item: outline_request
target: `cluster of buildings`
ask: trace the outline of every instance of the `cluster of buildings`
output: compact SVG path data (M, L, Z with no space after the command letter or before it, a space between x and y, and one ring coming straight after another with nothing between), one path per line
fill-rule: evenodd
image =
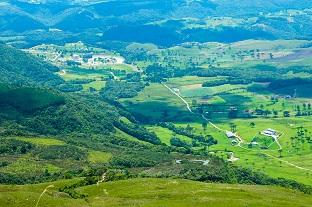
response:
M123 62L123 59L121 58L118 59L118 58L104 54L95 54L91 52L90 53L86 53L81 55L77 54L73 54L72 57L72 61L82 64L83 63L88 63L88 65L93 66L99 65L102 64L119 64Z
M273 129L269 128L259 133L265 136L272 137L273 139L277 139L280 135L281 134L277 131ZM233 145L239 144L238 143L237 135L234 133L230 131L226 131L226 135L229 140L230 140ZM249 144L253 145L258 145L258 143L254 141Z
M238 142L236 134L230 131L226 131L226 135L229 140L230 138L231 143L234 145L238 144Z

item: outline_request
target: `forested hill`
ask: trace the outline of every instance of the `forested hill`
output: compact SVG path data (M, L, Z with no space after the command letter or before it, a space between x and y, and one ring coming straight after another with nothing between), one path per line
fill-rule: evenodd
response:
M89 95L65 93L58 90L60 85L66 85L60 77L54 74L58 69L50 64L22 51L6 45L0 45L0 54L2 55L0 61L0 132L4 135L30 134L47 135L67 135L72 133L93 134L108 135L116 131L115 127L131 133L139 139L143 139L152 143L161 143L155 135L148 132L143 127L139 128L134 124L132 125L119 122L119 118L123 115L132 118L130 114L122 109L112 105L96 95Z
M2 44L0 44L0 52L1 56L0 61L0 83L3 83L16 86L27 85L55 86L63 82L61 78L53 73L59 70L58 68L22 51L16 49L12 47Z
M232 42L250 39L311 39L311 26L310 22L312 2L307 0L298 1L294 0L213 0L123 0L101 1L60 1L56 0L44 1L15 1L3 1L0 5L0 38L4 36L3 41L10 42L16 46L23 48L43 43L53 43L57 44L82 40L91 44L98 42L109 41L152 43L163 46L171 46L185 42Z
M54 66L20 50L4 45L0 45L0 52L1 56L0 63L0 128L3 127L2 132L7 135L33 133L44 135L66 134L74 132L107 134L114 131L113 122L118 119L118 110L103 101L92 101L87 97L71 94L63 93L57 90L59 84L64 82L60 77L55 74L59 69Z

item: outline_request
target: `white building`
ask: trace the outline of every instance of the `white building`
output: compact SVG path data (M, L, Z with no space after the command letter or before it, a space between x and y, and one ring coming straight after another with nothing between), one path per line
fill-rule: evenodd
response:
M229 131L226 131L226 135L229 139L236 138L236 136L233 132Z
M278 133L279 134L276 130L269 128L261 132L262 135L269 136L275 138L273 137L278 137Z

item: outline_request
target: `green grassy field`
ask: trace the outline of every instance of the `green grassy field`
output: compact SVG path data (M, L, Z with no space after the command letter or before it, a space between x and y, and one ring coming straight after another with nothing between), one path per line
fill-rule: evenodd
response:
M0 203L7 207L22 207L35 206L40 195L47 186L51 186L48 190L42 197L38 205L49 207L57 206L72 207L80 207L89 206L93 207L104 206L116 207L121 206L144 206L148 207L171 206L177 206L181 207L185 206L205 206L226 207L230 206L237 207L243 207L247 206L254 207L292 207L296 206L309 207L312 201L312 197L299 192L294 191L272 186L233 185L225 184L212 184L183 180L161 179L135 179L103 183L98 186L96 185L88 186L76 189L77 192L89 195L86 199L72 199L64 193L57 192L58 188L67 184L77 182L77 180L68 180L51 183L46 183L37 185L11 186L0 185Z
M281 97L278 101L272 101L272 97L283 92L270 91L267 87L267 84L234 85L230 84L204 88L201 84L206 81L212 81L223 77L209 78L205 78L193 76L186 76L184 77L170 79L166 84L177 91L192 107L195 99L195 105L204 103L208 107L214 106L215 108L210 120L219 127L225 130L230 130L230 123L235 123L237 130L237 134L243 138L243 142L240 147L232 145L231 141L226 137L224 132L220 132L210 125L206 131L204 131L201 124L204 120L199 117L188 120L181 120L179 116L175 115L169 120L167 115L177 110L183 110L188 113L185 103L171 92L159 84L152 84L136 97L129 99L124 99L123 104L134 112L143 114L149 118L158 121L170 121L185 127L189 123L194 129L194 133L203 134L209 134L218 140L218 144L211 146L209 150L218 156L228 160L229 152L233 152L235 157L239 158L234 164L262 172L276 178L281 177L295 180L307 184L312 184L311 179L312 174L311 161L311 144L308 140L312 132L310 117L295 117L297 106L303 106L304 104L311 103L311 99L302 96L302 94L307 94L308 87L302 87L303 93L298 87L298 97L289 99ZM228 119L229 106L235 106L241 111L249 110L254 111L259 109L264 110L274 111L278 114L270 114L266 116L259 116L254 113L254 118L244 118ZM173 134L170 130L155 126L149 126L150 130L155 132L159 136L163 143L168 145ZM279 145L270 138L261 137L260 132L269 128L275 129L282 134L278 141L282 148L279 153ZM283 111L290 111L291 117L289 118L283 117ZM249 143L255 140L258 141L260 145L250 147ZM298 135L298 128L303 127L304 135ZM175 108L164 107L162 103ZM168 109L169 112L164 113L163 109ZM283 94L289 94L291 90ZM306 159L299 159L304 156ZM156 104L151 106L151 102Z
M150 126L146 127L152 132L155 132L158 137L159 137L162 142L163 143L170 146L171 145L170 140L172 137L176 137L190 144L192 143L192 139L186 136L180 135L175 134L174 132L166 128L165 128L158 126Z
M63 141L55 139L43 138L28 138L22 137L18 137L15 139L31 143L37 145L49 146L58 145L65 145L65 143Z
M260 132L268 128L272 128L277 130L283 134L280 138L279 141L283 149L281 153L282 157L279 157L278 147L276 144L272 145L267 149L260 149L257 147L249 148L247 144L242 144L242 147L234 146L226 136L224 132L220 131L209 125L206 131L204 131L200 123L192 123L191 126L196 134L209 134L218 140L218 144L210 147L210 151L216 155L225 159L227 159L228 152L233 152L235 157L240 159L234 162L234 164L262 172L276 178L281 177L296 180L303 183L311 185L312 184L311 155L310 145L308 143L298 144L299 150L291 145L291 139L297 132L296 126L303 125L309 130L311 130L309 119L292 118L290 119L278 119L274 120L266 119L252 119L230 120L237 125L237 132L243 139L245 143L251 142L255 136L258 136ZM226 130L230 130L230 126L228 121L224 120L224 122L219 122L215 123L219 128ZM254 127L249 126L252 122L256 123ZM179 126L186 126L186 124L176 124ZM298 167L304 168L306 169L300 169ZM293 164L299 167L292 166Z
M227 159L230 152L234 152L234 156L239 159L234 164L262 172L276 178L281 177L295 180L307 184L312 184L311 180L312 172L310 156L311 156L311 145L306 138L298 138L298 127L302 127L306 130L305 137L310 136L312 131L311 125L311 121L309 117L294 117L296 106L312 102L306 98L285 99L281 98L278 102L274 102L270 99L275 94L265 88L258 91L250 91L249 87L254 85L225 85L203 88L200 84L210 79L208 78L192 77L172 78L167 83L170 87L179 89L179 93L192 105L193 100L200 102L206 99L205 96L211 96L206 103L212 104L219 107L210 120L223 130L230 130L230 123L234 123L237 127L237 134L243 138L244 142L242 148L232 145L226 136L224 132L220 132L211 126L208 127L207 131L203 131L201 124L202 120L194 118L190 120L179 120L179 117L167 120L162 111L164 107L161 103L166 103L166 106L172 106L176 110L186 110L186 106L179 98L175 96L159 84L154 84L147 88L138 96L131 99L131 104L125 105L137 113L141 113L147 116L160 121L170 121L176 123L181 123L184 127L190 123L195 129L195 133L202 134L209 134L218 140L218 144L210 147L210 150L214 152L217 156ZM274 118L272 114L265 117L261 116L253 119L228 119L228 110L230 105L235 105L241 110L251 109L254 110L259 109L277 111L277 118ZM249 147L248 144L261 135L260 132L271 127L281 133L279 141L282 147L281 153L278 151L279 147L273 140L261 141L258 146ZM155 132L165 144L169 145L173 134L170 130L154 126L149 126L149 129ZM283 117L283 111L290 110L292 117L288 118ZM151 108L150 101L160 101ZM301 161L302 156L307 158ZM124 104L130 99L125 99ZM261 148L268 146L268 149ZM252 122L255 126L250 126ZM173 113L171 109L169 113Z
M52 173L61 171L61 168L54 165L48 162L44 161L38 161L33 159L30 155L26 155L16 160L11 164L7 166L0 168L0 172L8 173L18 175L28 174L32 174L33 175L42 173L48 170L48 172Z
M110 153L98 151L93 151L95 150L91 151L90 151L88 155L88 160L93 163L105 163L109 162L112 156L112 154Z
M122 99L121 101L125 107L126 107L132 112L136 114L141 114L139 115L145 117L151 121L170 120L172 121L177 119L182 120L192 119L195 117L192 117L184 106L180 99L172 95L169 90L160 84L152 84L145 88L143 92L140 92L138 96L128 99Z
M106 81L103 81L97 80L90 83L86 84L83 85L84 90L86 91L90 89L91 88L93 88L99 91L100 90L105 87Z
M142 44L135 45L136 50L145 50L149 54L157 57L157 62L166 65L169 63L174 66L183 68L195 64L207 69L212 66L222 67L223 68L237 66L243 68L260 64L266 61L277 66L288 66L296 64L307 65L311 62L311 58L306 58L304 57L299 60L288 60L287 58L283 61L275 61L274 58L276 59L286 57L295 53L299 50L305 50L305 46L310 44L310 41L302 40L276 40L272 41L264 40L247 40L228 44L212 42L199 44L187 43L181 45L163 49L152 47L147 47ZM210 25L210 27L215 26L210 24L211 21L222 23L236 24L237 22L228 21L232 19L216 19L210 20L208 19L205 26ZM135 64L142 66L147 65L150 63L139 61ZM198 26L203 27L203 24ZM134 50L129 49L129 52ZM192 23L187 25L194 25Z

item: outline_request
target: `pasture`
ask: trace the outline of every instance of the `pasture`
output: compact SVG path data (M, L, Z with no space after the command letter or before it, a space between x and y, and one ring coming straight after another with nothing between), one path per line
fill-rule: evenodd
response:
M183 141L184 141L189 144L193 143L192 142L192 139L186 136L180 135L175 134L174 132L166 128L165 128L158 126L150 126L146 127L152 132L155 132L158 137L159 137L162 142L163 143L169 146L171 145L170 140L170 139L174 137L178 138Z
M135 97L127 99L121 99L121 101L125 107L135 114L139 119L148 123L153 122L158 122L162 120L174 121L179 120L192 120L197 117L192 116L184 106L184 103L178 98L172 95L169 90L160 84L154 83L148 86L141 92Z
M312 42L304 40L276 40L272 41L264 40L246 40L232 43L219 43L215 42L203 43L185 43L178 46L163 49L147 47L143 44L136 45L136 50L145 50L148 55L153 56L153 58L157 57L157 61L153 60L149 60L144 62L138 60L136 63L141 66L148 65L152 62L157 62L165 66L169 65L181 68L184 68L192 66L199 66L203 68L207 68L216 67L220 68L235 67L247 67L254 66L265 63L281 67L285 67L295 65L308 65L312 57L308 53L304 52L311 48L306 48ZM229 19L220 19L218 20L213 20L223 24L236 24ZM211 20L207 20L205 23L209 25ZM302 55L298 57L297 53ZM200 27L204 25L196 25ZM296 57L294 58L287 58L289 57ZM194 26L193 23L189 24Z
M232 145L231 141L227 138L224 131L219 131L210 124L205 131L200 123L193 123L189 125L193 128L193 133L200 134L209 134L218 140L218 144L210 147L208 151L224 159L228 159L229 152L233 152L235 157L240 159L233 164L252 169L256 171L262 172L278 179L278 177L292 179L307 184L312 184L311 180L312 176L311 161L311 143L309 144L306 140L304 143L298 142L292 138L296 136L298 126L304 126L310 133L312 130L308 119L292 118L294 119L272 119L249 119L229 120L236 125L237 134L243 139L243 142L240 146ZM279 147L274 143L267 149L262 149L258 147L251 147L248 145L255 137L259 136L260 132L268 128L272 128L282 133L282 135L279 140L282 147L281 153L278 151ZM232 130L228 121L221 121L213 123L223 130ZM186 126L186 124L176 124L179 126ZM255 123L255 125L251 127L250 123ZM306 168L304 169L299 169L299 167Z
M272 91L268 90L266 85L262 85L260 88L252 89L256 84L246 85L223 85L203 88L201 84L210 78L185 77L170 79L167 84L174 89L191 105L193 110L201 104L205 104L203 110L213 110L214 115L207 118L224 131L220 131L210 125L205 131L202 126L203 118L196 121L173 121L176 125L186 127L189 123L193 129L193 133L201 135L211 135L218 140L218 144L211 146L209 151L224 159L228 159L230 151L234 153L234 157L239 158L234 164L261 172L277 178L279 177L292 179L307 184L311 184L312 169L311 168L312 163L309 158L311 155L311 141L312 134L311 121L309 117L296 117L296 109L299 105L303 111L303 105L311 103L310 99L298 97L289 99L281 98L277 101L271 99L276 96ZM257 109L275 111L274 114L263 115L251 114L251 117L243 118L228 118L228 111L230 106L236 106L238 110L243 111L247 110L256 111ZM235 124L236 133L243 139L243 143L239 146L234 146L226 136L224 130L231 131L231 124ZM280 147L271 137L265 138L260 133L269 128L276 130L282 135L278 138L282 149L279 151ZM164 139L163 142L167 144L171 133L157 127L149 127L155 131L158 136ZM177 106L186 109L186 105L180 100L176 99ZM282 112L290 110L291 117L284 117ZM257 146L250 145L252 141L259 142ZM160 93L164 98L169 95L169 91L168 94ZM172 95L171 99L166 98L168 101L177 96ZM193 150L203 150L201 149L193 148ZM302 161L300 157L306 157ZM205 108L208 103L209 108ZM245 112L238 116L244 115ZM212 104L215 108L211 108Z

